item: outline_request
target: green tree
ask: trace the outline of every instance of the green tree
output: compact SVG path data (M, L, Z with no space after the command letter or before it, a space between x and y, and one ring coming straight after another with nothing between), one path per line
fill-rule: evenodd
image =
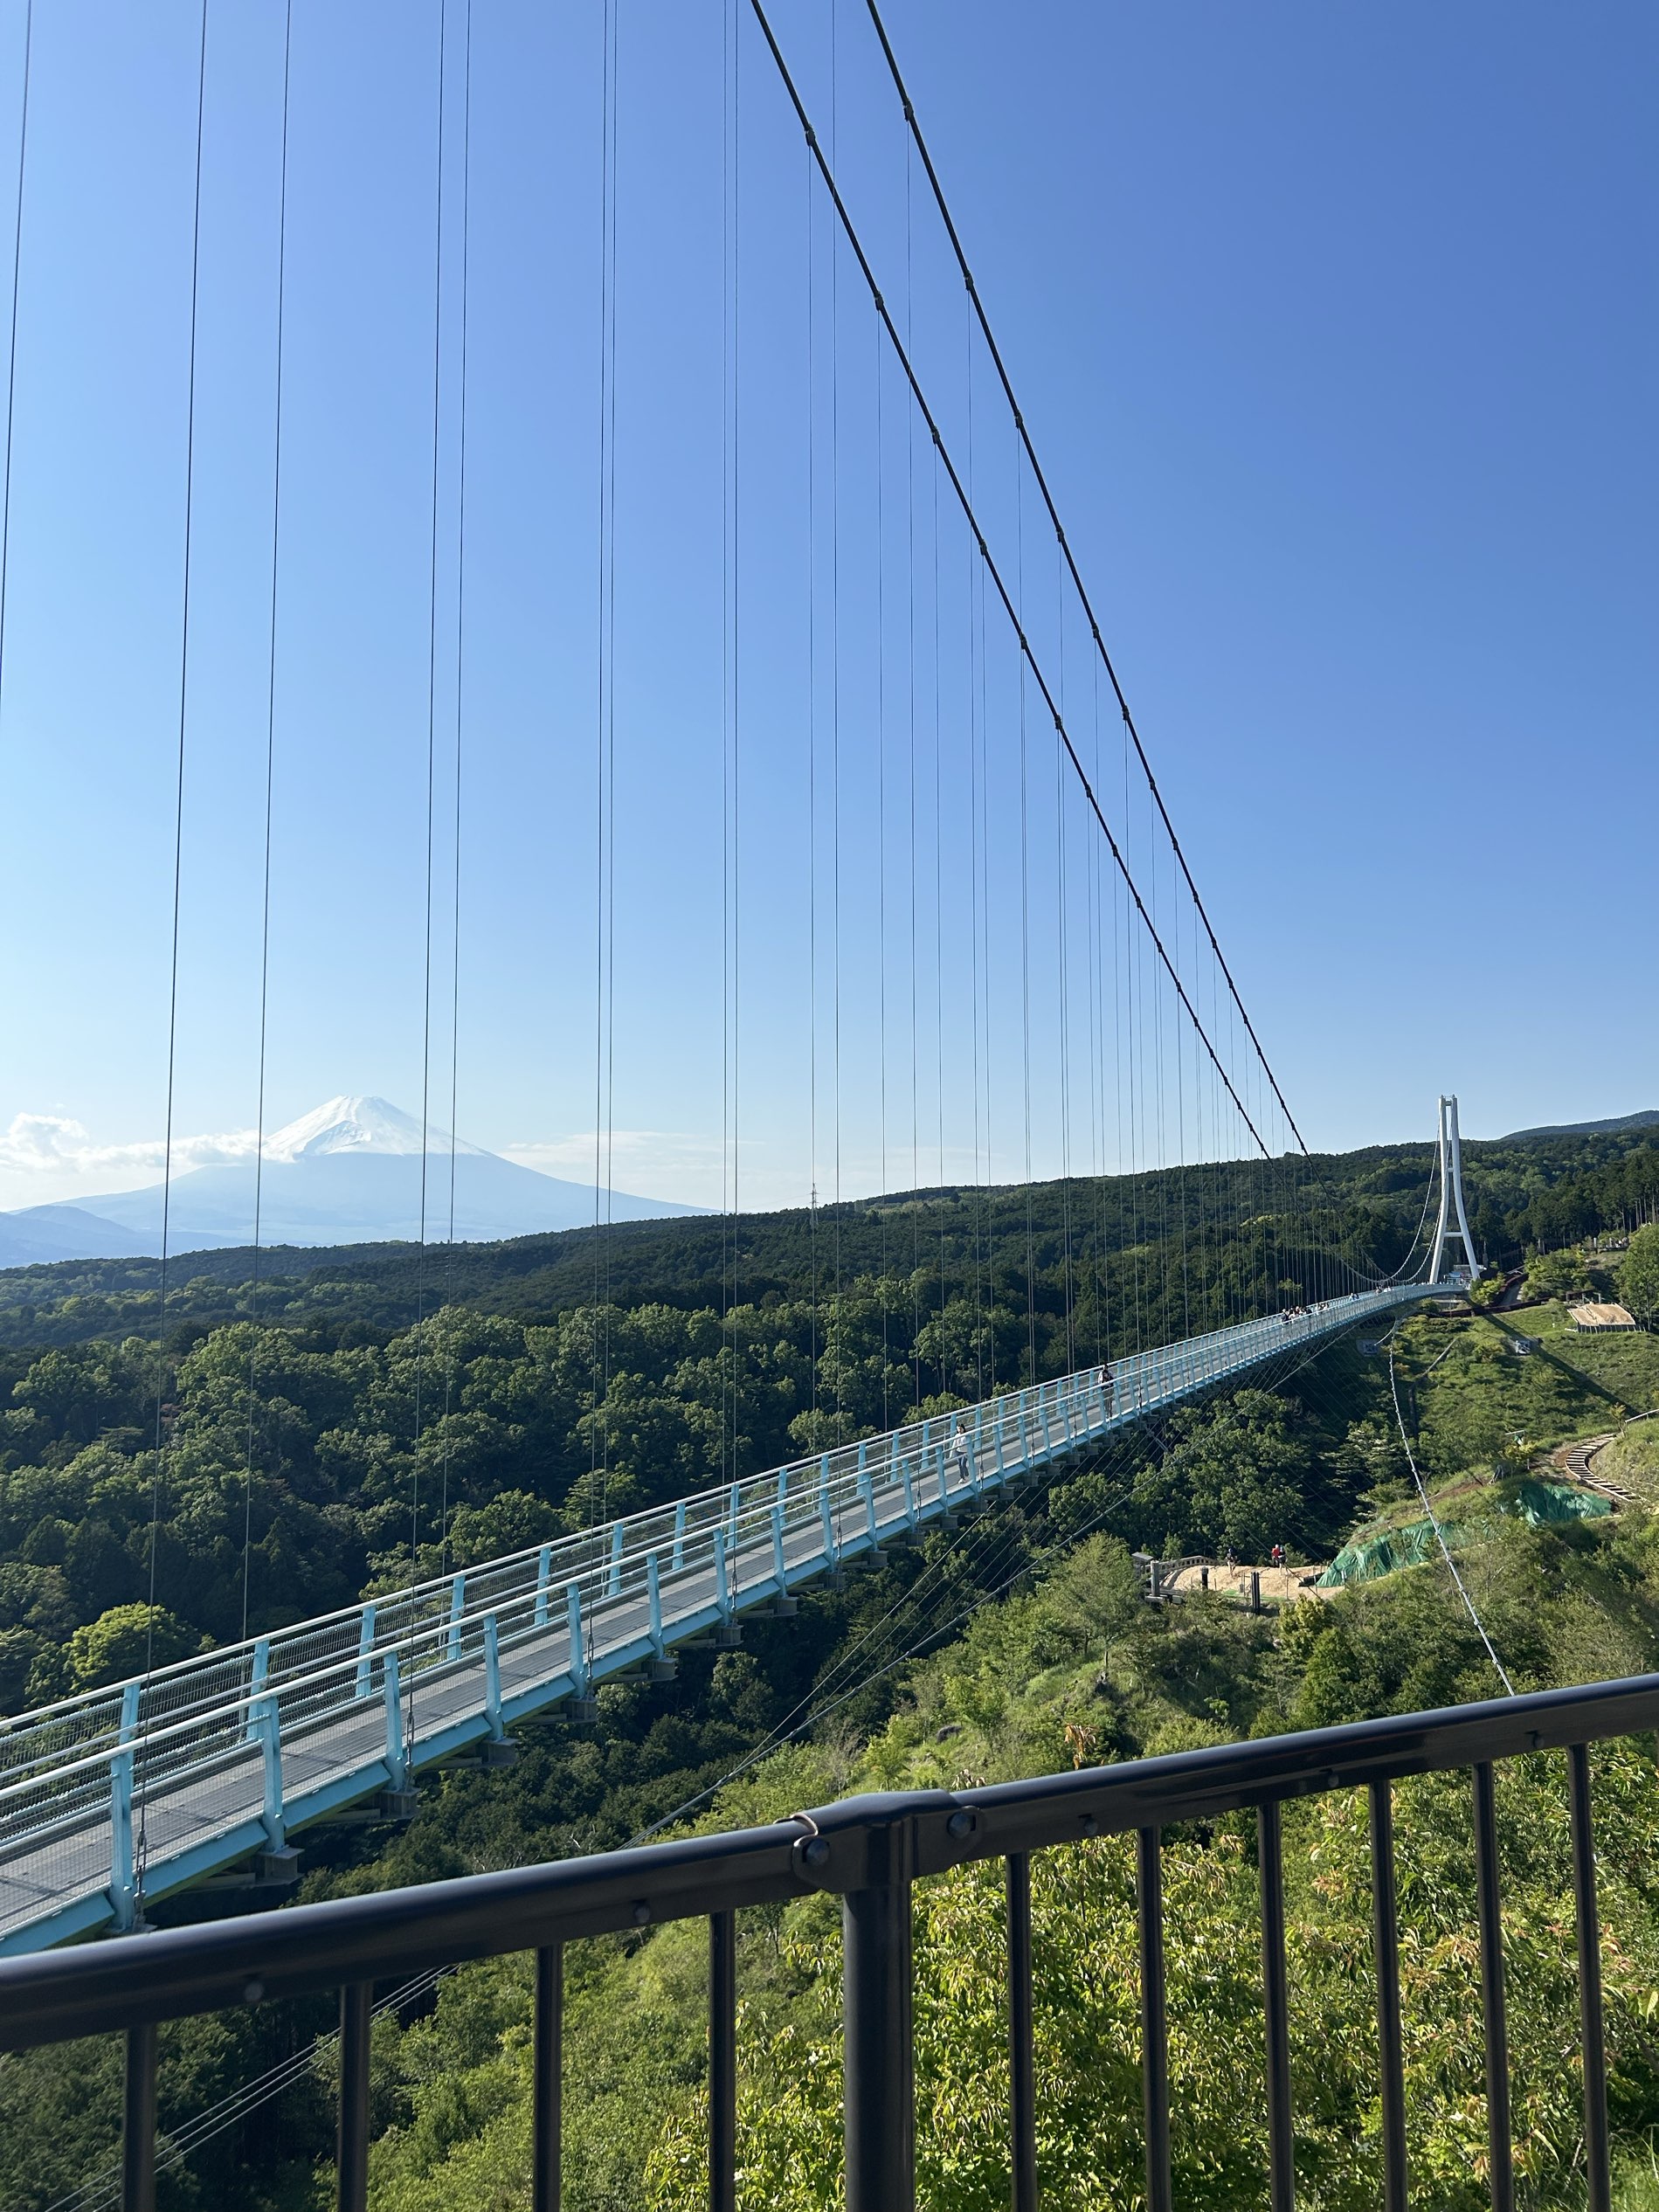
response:
M1582 1254L1573 1250L1559 1250L1535 1255L1526 1265L1525 1280L1527 1294L1537 1298L1571 1301L1595 1296L1601 1284L1599 1271L1593 1268Z
M134 1602L110 1608L93 1621L76 1628L69 1639L68 1659L73 1689L89 1689L142 1675L149 1666L163 1666L204 1648L205 1641L164 1607Z
M1635 1231L1617 1274L1623 1301L1634 1315L1647 1322L1659 1317L1659 1225L1650 1224Z

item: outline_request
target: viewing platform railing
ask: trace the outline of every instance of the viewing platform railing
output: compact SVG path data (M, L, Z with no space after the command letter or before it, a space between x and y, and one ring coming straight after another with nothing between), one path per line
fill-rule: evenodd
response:
M573 1939L695 1917L709 1920L709 2202L712 2212L733 2212L736 2202L737 1911L822 1891L841 1897L846 2212L914 2212L911 1891L917 1880L976 1859L1004 1861L1010 2126L1006 2151L1013 2212L1037 2212L1040 2183L1033 2035L1031 1854L1128 1832L1137 1836L1142 2109L1148 2212L1171 2212L1172 2175L1161 1845L1164 1827L1253 1808L1257 1837L1268 2199L1274 2212L1292 2212L1295 2178L1282 1833L1283 1803L1314 1793L1359 1789L1368 1794L1384 2212L1406 2212L1408 2170L1392 1785L1403 1777L1466 1767L1476 1860L1490 2189L1494 2212L1511 2212L1514 2185L1494 1762L1562 1751L1573 1870L1586 2197L1591 2212L1609 2209L1608 2119L1589 1745L1659 1725L1659 1676L1649 1676L971 1789L859 1796L775 1824L0 1961L0 2050L119 2031L127 2036L121 2202L126 2212L152 2212L156 2202L157 2022L338 1989L340 1996L335 2201L340 2212L365 2212L368 2191L370 2045L374 1991L467 1960L535 1953L533 2206L556 2212L561 2198L563 1947Z

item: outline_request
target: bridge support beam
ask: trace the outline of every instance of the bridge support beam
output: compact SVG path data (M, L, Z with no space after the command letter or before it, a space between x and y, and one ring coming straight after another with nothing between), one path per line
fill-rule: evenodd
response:
M494 1613L486 1617L483 1628L486 1681L485 1708L490 1741L499 1742L504 1739L498 1622Z
M667 1657L660 1593L660 1580L657 1552L653 1551L647 1554L646 1565L649 1631L653 1651L658 1661L662 1662Z
M569 1669L577 1697L586 1697L588 1686L588 1670L584 1654L580 1595L577 1584L574 1580L567 1585L567 1614L569 1649Z
M256 1642L252 1651L249 1679L250 1697L245 1731L246 1741L252 1743L259 1740L260 1725L258 1716L260 1693L268 1679L270 1654L269 1639L262 1637Z
M108 1891L114 1926L118 1932L133 1928L136 1915L136 1884L133 1823L134 1752L127 1747L111 1757L111 1870Z
M262 1759L262 1821L270 1851L280 1851L286 1843L279 1711L276 1696L269 1694L259 1701L259 1725Z
M142 1683L135 1680L123 1686L120 1723L120 1749L111 1759L111 1876L108 1891L114 1929L124 1932L135 1927L137 1915L137 1895L133 1815L135 1752L132 1747L137 1733Z
M389 1649L383 1660L383 1680L385 1711L385 1754L389 1787L392 1791L402 1792L409 1787L408 1763L404 1736L400 1674L397 1650Z

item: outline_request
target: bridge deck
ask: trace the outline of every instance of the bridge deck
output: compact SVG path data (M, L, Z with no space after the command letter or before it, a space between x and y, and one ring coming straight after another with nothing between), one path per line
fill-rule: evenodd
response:
M714 1629L856 1557L1164 1407L1206 1392L1282 1353L1431 1294L1419 1284L1357 1295L1116 1361L1108 1384L1098 1369L1027 1388L445 1579L19 1718L0 1732L0 1953L33 1950L100 1925L130 1926L137 1905L262 1849L282 1848L293 1829L369 1794L406 1787L414 1769L501 1734L508 1725Z

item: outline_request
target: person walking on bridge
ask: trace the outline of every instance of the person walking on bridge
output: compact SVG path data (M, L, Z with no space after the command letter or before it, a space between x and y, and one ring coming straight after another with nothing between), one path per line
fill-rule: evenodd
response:
M957 1486L964 1488L971 1487L972 1479L972 1459L969 1434L959 1419L955 1425L950 1443L950 1457Z

